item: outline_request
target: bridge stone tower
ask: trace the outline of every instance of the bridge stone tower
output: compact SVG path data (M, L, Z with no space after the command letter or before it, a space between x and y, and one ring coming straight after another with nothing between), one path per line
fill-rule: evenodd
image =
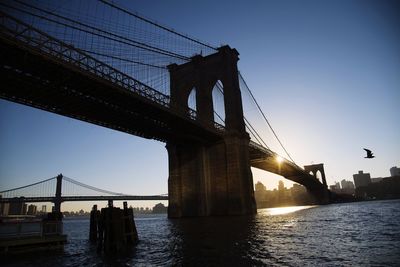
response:
M309 173L311 172L313 176L317 177L317 172L319 171L321 174L322 182L326 188L328 187L327 185L326 178L324 170L324 167L322 163L320 164L306 165L304 166L304 170Z
M327 204L330 202L331 198L331 194L329 190L328 189L328 185L327 185L325 173L323 163L319 164L305 165L304 168L305 171L312 174L316 179L318 170L321 174L321 177L323 186L324 186L322 190L321 189L315 190L309 189L309 192L314 196L316 201L320 204Z
M254 195L252 174L250 169L249 150L249 136L245 130L241 95L239 86L237 64L239 52L227 46L220 47L217 53L204 57L199 55L192 58L190 62L180 65L173 64L168 67L170 72L170 83L171 105L175 108L188 110L188 98L193 88L196 88L196 119L204 125L214 126L214 115L212 93L214 86L218 80L222 81L224 92L225 122L225 134L221 140L207 140L196 142L179 141L175 142L168 142L166 146L169 158L169 177L168 181L169 195L169 202L168 213L169 217L255 214L256 210Z

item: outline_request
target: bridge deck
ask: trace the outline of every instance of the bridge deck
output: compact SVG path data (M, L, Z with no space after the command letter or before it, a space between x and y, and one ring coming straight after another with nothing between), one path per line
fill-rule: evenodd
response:
M278 163L276 159L277 154L254 143L250 143L249 151L250 153L250 163L252 167L253 167L280 175L292 181L300 184L304 186L310 190L326 190L325 186L315 177L306 172L301 168L295 164L285 159L282 162Z
M195 140L202 141L221 138L221 128L214 125L204 125L190 116L191 112L169 107L169 97L149 88L115 69L66 44L5 15L0 13L1 18L0 45L1 64L0 81L3 85L0 90L0 97L62 115L89 122L142 137L164 141L186 140L191 141Z

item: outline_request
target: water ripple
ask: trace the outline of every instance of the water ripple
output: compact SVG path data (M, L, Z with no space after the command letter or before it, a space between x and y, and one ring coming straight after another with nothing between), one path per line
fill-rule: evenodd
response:
M87 241L89 224L88 220L65 220L64 229L70 239L63 252L55 253L43 253L22 256L17 259L6 259L4 266L151 266L400 266L400 200L380 201L297 208L287 212L277 210L260 210L257 215L249 217L224 217L172 220L167 219L165 214L135 218L140 241L133 249L124 255L108 256L96 253L96 247Z

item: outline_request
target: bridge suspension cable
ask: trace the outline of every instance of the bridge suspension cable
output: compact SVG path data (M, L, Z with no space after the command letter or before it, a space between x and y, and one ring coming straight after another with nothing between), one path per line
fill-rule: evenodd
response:
M177 32L108 1L89 0L72 2L67 5L56 4L52 1L47 0L31 2L18 0L0 2L3 11L33 27L48 34L81 51L88 54L150 87L164 94L169 95L169 73L166 67L170 64L181 64L189 61L191 57L197 54L207 55L215 52L216 48L206 43Z
M0 194L2 198L11 198L25 196L54 196L56 180L56 177L52 177L47 179L34 183L19 187L6 190L2 191L0 191Z
M92 199L96 198L101 199L107 199L107 197L114 197L118 199L124 199L124 197L135 200L146 199L150 197L160 197L169 195L167 194L162 194L146 196L124 194L102 189L89 185L83 183L71 178L61 175L34 183L11 189L0 191L0 199L2 202L13 201L18 201L35 202L46 202L53 201L56 193L57 181L61 176L61 194L63 198L71 200L72 199L77 200L81 199L84 200L88 198Z
M150 20L136 14L127 10L117 6L114 4L104 0L97 0L99 1L114 8L126 13L137 18L153 25L167 31L177 35L181 37L186 39L204 46L214 50L215 50L216 52L217 48L205 43L190 37L186 35L184 35L174 30L168 28Z
M289 158L294 164L295 162L288 152L287 150L282 143L272 126L262 110L254 96L243 77L239 71L239 78L242 82L243 83L245 88L249 93L251 97L252 100L256 106L258 110L262 116L264 120L267 124L270 129L278 142Z
M7 190L1 191L0 190L0 194L3 194L9 192L23 189L34 186L50 181L55 179L57 177L52 177L47 179L34 183L19 187Z
M55 13L23 2L18 0L13 0L16 2L33 9L40 11L44 13L77 25L87 28L87 29L82 28L44 16L37 14L15 7L2 3L6 7L14 9L24 13L41 19L67 27L90 34L101 37L135 47L164 55L173 57L178 59L187 60L191 58L168 51L140 42L131 39L99 28L72 19ZM109 57L110 55L103 54L101 55Z
M244 118L245 124L250 134L256 141L256 143L269 149L269 147L255 129L250 122L246 117L247 116L243 116ZM222 83L221 85L218 81L215 86L216 89L217 87L218 92L223 95L224 93ZM219 119L224 122L223 118L215 111L214 112Z
M109 194L109 195L124 196L125 194L114 192L102 189L92 186L85 184L68 177L64 176L63 177L63 181L67 181L78 186L91 190L96 191L94 192Z

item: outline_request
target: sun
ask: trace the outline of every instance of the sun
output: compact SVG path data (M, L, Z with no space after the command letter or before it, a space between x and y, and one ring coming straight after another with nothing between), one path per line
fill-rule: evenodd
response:
M284 158L278 155L275 157L275 158L278 163L279 163L283 162Z

